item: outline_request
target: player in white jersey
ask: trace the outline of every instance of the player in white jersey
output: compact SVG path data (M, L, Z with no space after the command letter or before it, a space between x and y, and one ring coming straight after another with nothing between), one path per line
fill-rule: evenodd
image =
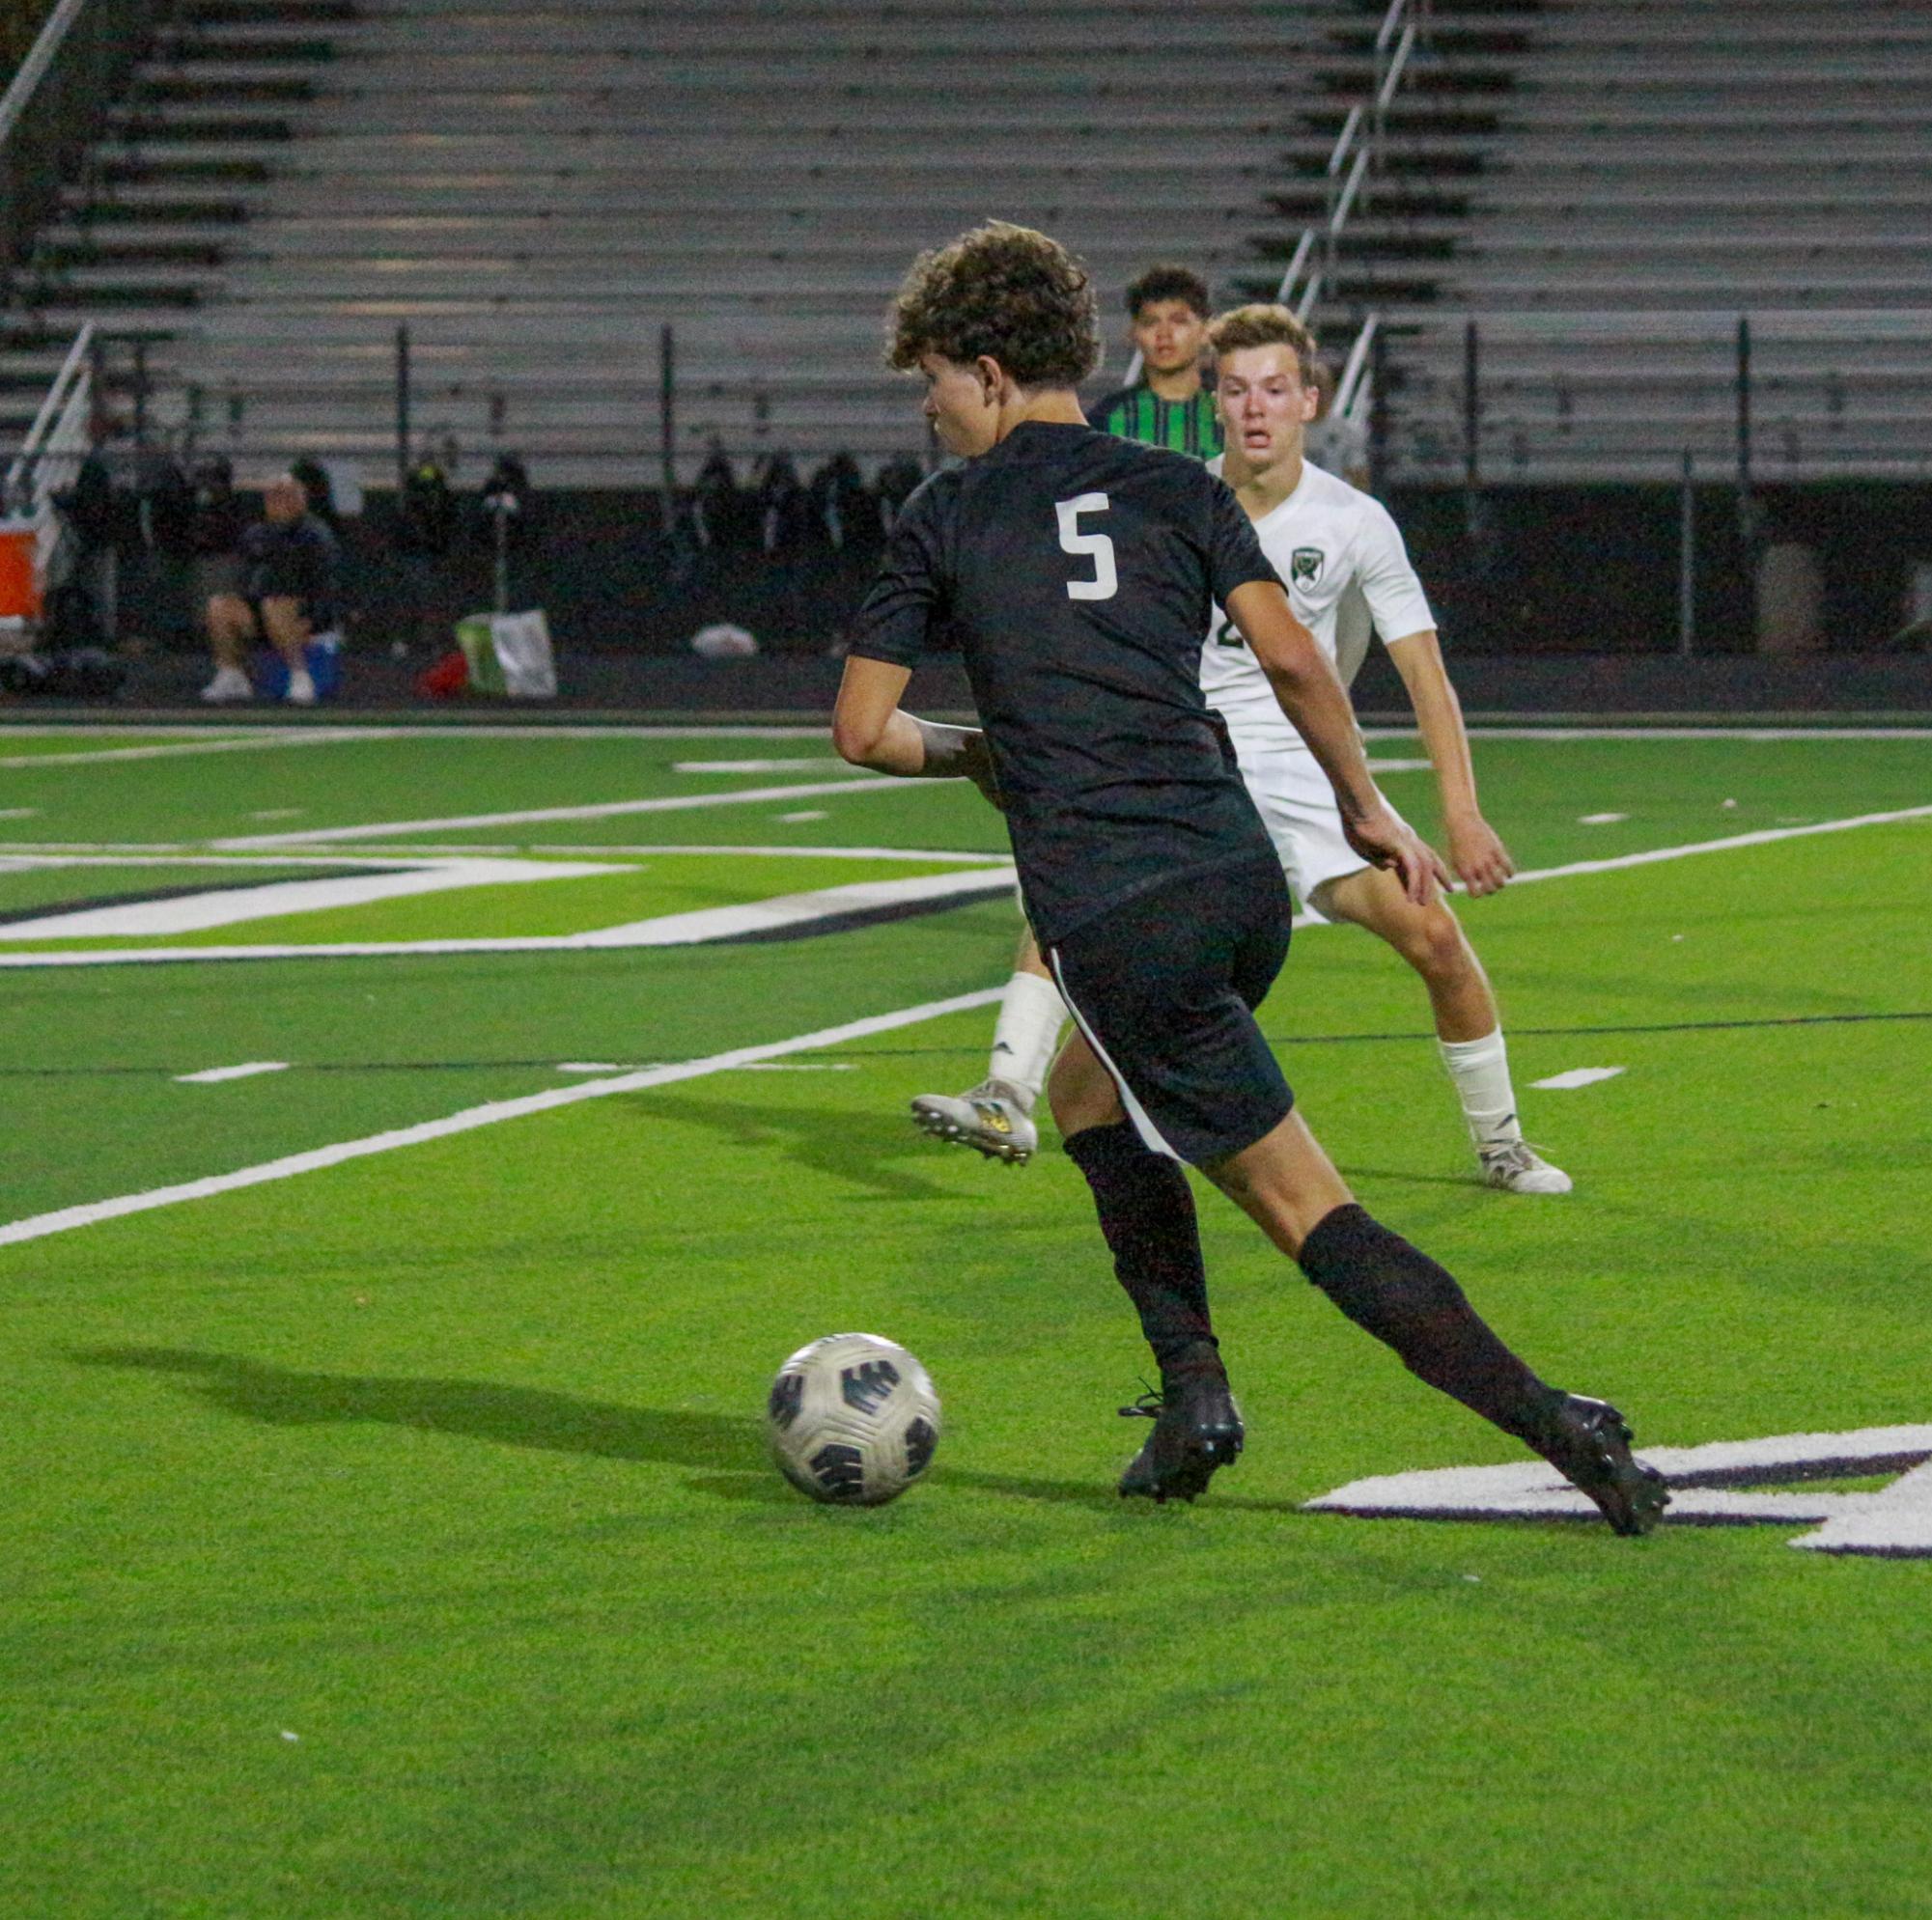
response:
M1302 437L1319 405L1312 336L1286 308L1255 305L1222 316L1212 328L1227 453L1210 465L1234 487L1300 616L1349 682L1379 631L1407 686L1442 793L1450 865L1473 898L1498 891L1515 871L1505 847L1481 815L1460 707L1443 667L1433 616L1395 523L1379 502L1303 459ZM1302 904L1325 920L1354 922L1380 935L1415 968L1429 994L1441 1049L1488 1184L1523 1194L1568 1192L1570 1177L1542 1159L1523 1139L1495 999L1482 966L1446 901L1417 906L1349 847L1327 777L1280 710L1257 662L1218 610L1201 663L1205 695L1227 722L1245 779ZM990 1078L965 1097L921 1096L912 1108L918 1125L1003 1160L1024 1161L1038 1141L1029 1112L1058 1039L1061 1010L1050 982L1022 956L1003 1002Z

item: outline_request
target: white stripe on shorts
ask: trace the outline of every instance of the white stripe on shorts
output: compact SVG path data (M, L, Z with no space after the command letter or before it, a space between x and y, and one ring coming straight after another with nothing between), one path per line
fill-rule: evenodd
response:
M1078 1027L1112 1079L1127 1114L1143 1143L1151 1150L1178 1161L1182 1158L1163 1137L1133 1092L1074 999L1065 982L1057 950L1050 950L1047 955L1062 998Z

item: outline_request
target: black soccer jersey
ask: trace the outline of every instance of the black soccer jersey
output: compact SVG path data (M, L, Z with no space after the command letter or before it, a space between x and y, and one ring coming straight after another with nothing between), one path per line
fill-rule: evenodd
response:
M961 649L1002 790L1023 893L1036 936L1048 946L1103 910L1151 885L1271 853L1271 845L1200 691L1199 661L1213 604L1248 581L1277 579L1232 491L1197 462L1076 425L1025 422L978 460L933 477L909 499L894 526L881 572L859 614L852 653L911 667L951 632Z

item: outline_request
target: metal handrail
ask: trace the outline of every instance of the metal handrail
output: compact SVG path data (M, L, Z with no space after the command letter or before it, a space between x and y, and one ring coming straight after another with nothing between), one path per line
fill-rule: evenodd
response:
M86 371L91 370L95 331L92 322L83 326L39 411L4 482L6 499L13 501L33 461L42 450L58 418L70 403L70 387Z
M0 99L0 270L16 271L28 258L35 231L58 198L61 183L80 158L126 74L146 45L149 28L164 0L58 0Z
M1379 324L1379 315L1370 313L1352 347L1339 379L1332 409L1343 417L1355 418L1361 403L1369 399L1369 374L1370 357Z
M1375 40L1376 82L1369 101L1352 106L1326 165L1329 206L1326 219L1303 230L1275 296L1280 304L1293 306L1299 318L1307 321L1334 272L1336 243L1372 173L1379 166L1386 136L1386 113L1405 76L1430 0L1390 0ZM1322 262L1310 271L1310 263L1319 247Z
M43 591L52 578L67 528L55 505L55 494L73 484L92 443L95 328L83 326L3 484L5 510L32 520L36 528L35 558L36 576Z
M6 146L85 5L87 0L62 0L45 21L33 45L0 99L0 147Z

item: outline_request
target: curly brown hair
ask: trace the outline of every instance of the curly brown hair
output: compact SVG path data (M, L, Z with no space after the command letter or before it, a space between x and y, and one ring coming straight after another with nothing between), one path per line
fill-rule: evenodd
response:
M1043 233L1000 221L990 221L915 259L890 310L886 359L894 369L910 372L929 351L960 365L990 355L1022 387L1074 387L1095 371L1102 357L1096 292L1088 270L1074 255Z
M1287 346L1295 351L1303 386L1316 383L1317 343L1310 329L1286 307L1268 303L1254 303L1225 312L1212 320L1207 333L1211 349L1218 355L1246 348L1269 346Z

